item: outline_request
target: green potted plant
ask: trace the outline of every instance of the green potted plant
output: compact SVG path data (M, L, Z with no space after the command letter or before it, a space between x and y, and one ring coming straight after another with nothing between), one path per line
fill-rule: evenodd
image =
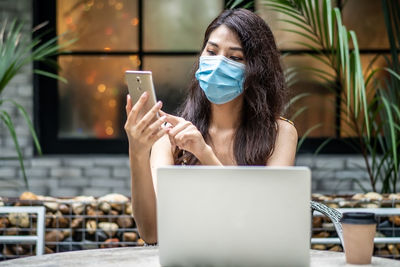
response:
M395 192L399 175L400 160L399 156L400 144L400 109L398 105L400 101L400 70L399 59L400 35L398 31L399 19L396 15L400 12L398 2L382 0L385 21L391 48L391 57L385 57L388 67L383 68L371 69L372 64L375 59L369 65L369 73L363 73L361 63L357 39L355 32L347 30L341 19L340 9L332 7L330 0L265 0L262 2L272 10L288 16L282 21L291 25L291 29L285 29L303 38L308 42L297 41L296 43L313 52L309 55L329 68L329 71L310 67L300 70L306 71L324 82L344 104L340 111L347 119L343 120L356 138L350 140L348 144L358 150L363 157L371 186L370 190L377 192L377 182L382 184L381 193ZM375 75L380 72L387 72L387 77L379 80Z
M45 33L36 36L32 38L30 35L25 34L22 30L24 23L15 19L10 23L6 20L0 22L0 123L4 123L10 134L14 143L25 184L28 190L29 186L25 171L23 157L14 125L12 116L5 110L5 105L9 104L14 106L18 109L25 120L28 126L38 153L41 154L41 148L36 134L30 118L23 106L13 99L3 97L4 90L13 77L20 72L22 67L36 61L41 61L46 63L51 66L58 66L57 63L50 58L76 40L71 40L60 44L58 43L59 37L57 36L45 42L41 42L41 39ZM32 70L36 74L42 75L59 80L63 82L67 82L65 79L53 73L37 69ZM45 26L48 23L46 22L34 27L33 32L37 31Z

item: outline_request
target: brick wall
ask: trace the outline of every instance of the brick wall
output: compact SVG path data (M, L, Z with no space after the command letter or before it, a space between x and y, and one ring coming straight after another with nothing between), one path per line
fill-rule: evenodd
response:
M62 196L89 195L98 196L113 192L121 193L130 196L129 164L127 156L99 155L81 155L33 156L33 148L27 125L16 109L11 106L4 107L12 117L25 158L25 164L31 191L41 195ZM312 169L313 180L312 185L313 192L326 193L351 193L361 191L354 178L358 179L366 188L370 189L366 174L361 167L365 165L360 156L319 155L315 157L310 155L297 155L297 165L308 166ZM32 114L33 98L32 73L32 67L28 66L10 82L4 93L3 98L12 98L25 107L29 114ZM18 161L14 159L0 160L0 196L15 197L25 190ZM20 17L26 21L24 32L30 35L30 27L32 23L32 4L30 0L2 0L0 4L0 18L9 17ZM16 154L12 140L4 125L0 123L0 157L15 157Z

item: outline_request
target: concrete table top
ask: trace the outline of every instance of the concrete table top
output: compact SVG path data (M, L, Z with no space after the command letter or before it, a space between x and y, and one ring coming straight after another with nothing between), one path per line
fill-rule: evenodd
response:
M107 267L117 267L121 266L138 267L159 267L158 254L158 247L128 247L126 248L113 248L105 249L83 250L79 251L50 254L39 256L28 257L5 261L0 262L0 266L29 266L33 267L54 266L67 266L80 267L84 266ZM318 267L322 266L326 267L347 266L362 266L360 265L349 265L345 263L345 258L344 253L324 251L310 250L311 262L311 267ZM400 261L376 257L372 257L372 265L361 265L364 266L400 266Z

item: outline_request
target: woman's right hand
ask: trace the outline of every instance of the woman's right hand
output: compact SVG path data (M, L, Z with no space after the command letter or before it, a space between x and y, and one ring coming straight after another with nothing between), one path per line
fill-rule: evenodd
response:
M160 101L153 106L151 110L147 112L143 117L139 116L139 114L148 99L148 95L145 91L137 102L132 108L132 102L131 98L129 94L127 96L127 102L126 107L127 119L124 127L129 141L129 145L136 155L144 155L148 156L150 152L152 145L168 131L168 127L162 127L162 124L166 121L166 116L163 116L154 121L154 119L161 108L162 104Z

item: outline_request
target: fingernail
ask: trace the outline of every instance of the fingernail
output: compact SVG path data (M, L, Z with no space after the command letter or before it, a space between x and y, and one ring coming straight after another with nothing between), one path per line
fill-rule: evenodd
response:
M164 121L166 118L166 116L162 116L161 118L160 116L160 120Z
M144 97L145 97L149 94L146 92L145 92L141 95Z
M157 104L160 108L162 104L162 102L160 101L158 101Z

